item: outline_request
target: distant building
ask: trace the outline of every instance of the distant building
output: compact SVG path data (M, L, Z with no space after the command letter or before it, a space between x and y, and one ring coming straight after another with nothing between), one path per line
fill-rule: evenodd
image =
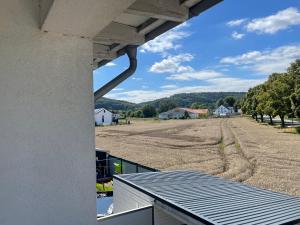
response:
M119 115L120 114L113 113L109 111L104 108L99 108L101 109L95 109L95 121L96 125L111 125L113 122L118 123Z
M164 120L171 119L170 116L170 114L168 110L167 112L163 112L159 114L159 119Z
M159 119L179 119L184 117L185 113L185 111L181 108L175 108L173 109L159 114Z
M220 106L215 110L213 114L216 116L220 117L229 116L231 113L232 115L234 111L232 107L232 110L225 107L225 106L222 105Z
M234 107L227 107L229 111L230 114L234 114L235 112L235 111Z
M203 116L208 116L209 111L207 110L209 109L195 109L185 108L184 107L185 111L187 111L190 117L190 118L194 119L199 118Z
M165 120L168 119L177 119L184 118L188 113L188 115L191 119L195 119L200 117L203 116L207 116L208 114L208 109L199 109L181 108L175 108L173 109L159 114L159 119Z
M121 116L117 113L112 112L112 122L118 124L118 122L120 117Z

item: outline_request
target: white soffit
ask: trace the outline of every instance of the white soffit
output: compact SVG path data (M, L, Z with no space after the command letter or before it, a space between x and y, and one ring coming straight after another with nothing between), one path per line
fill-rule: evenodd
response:
M132 14L148 16L153 18L169 20L173 21L182 22L188 19L188 8L183 5L180 5L180 1L178 0L150 0L152 1L146 0L137 0L136 2L129 7L126 11L128 13Z
M42 23L42 30L66 34L93 38L97 34L105 27L109 24L116 18L120 16L135 0L54 0L54 1L45 19Z
M114 20L114 21L118 23L122 23L130 26L137 27L141 24L148 20L149 18L150 17L135 15L124 13L123 13Z
M188 0L183 3L186 7L191 7L198 3L202 1L203 0L198 1L200 0Z

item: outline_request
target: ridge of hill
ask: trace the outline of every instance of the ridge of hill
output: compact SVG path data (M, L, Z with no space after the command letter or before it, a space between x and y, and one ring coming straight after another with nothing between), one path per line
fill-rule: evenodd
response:
M141 108L145 105L151 105L155 107L155 108L159 108L160 104L168 101L172 102L179 107L190 107L194 103L198 103L205 106L210 109L215 109L216 103L219 99L223 99L229 96L233 96L238 100L244 96L245 92L202 92L200 93L186 93L176 94L169 97L162 98L151 101L144 102L140 103L134 103L126 101L106 98L102 98L95 103L95 108L105 108L109 110L129 110Z

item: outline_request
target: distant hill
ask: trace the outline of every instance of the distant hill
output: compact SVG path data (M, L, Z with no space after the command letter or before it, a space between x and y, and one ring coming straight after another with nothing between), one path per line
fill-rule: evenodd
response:
M96 104L96 108L102 108L100 107L106 108L110 110L125 110L142 108L144 105L148 104L153 106L158 109L160 104L165 101L171 101L175 103L179 107L190 107L192 103L199 103L206 106L207 108L211 109L215 108L215 104L219 99L223 99L228 96L232 96L239 100L245 93L243 92L202 92L200 93L184 93L178 94L165 98L158 99L153 101L145 102L137 104L125 101L111 99L105 98L101 98Z
M102 97L101 99L96 102L95 107L96 108L105 108L109 110L126 110L133 109L137 107L137 104L125 101L120 100L116 100Z
M149 104L157 108L158 108L160 103L167 100L174 102L177 106L184 107L190 107L194 102L199 103L206 106L207 108L211 109L215 108L215 104L219 99L223 99L228 96L232 96L236 98L237 99L241 99L242 97L245 93L243 92L203 92L199 93L183 93L174 95L167 98L163 98L152 101L141 103L139 104L141 108L144 104Z

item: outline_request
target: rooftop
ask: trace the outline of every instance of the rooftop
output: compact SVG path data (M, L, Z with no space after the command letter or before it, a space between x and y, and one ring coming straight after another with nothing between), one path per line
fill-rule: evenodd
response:
M300 198L281 193L278 193L231 181L219 177L207 175L203 173L188 171L174 171L170 172L159 172L119 175L115 176L115 179L119 180L149 195L157 201L177 210L203 223L208 224L222 225L229 224L268 224L273 225L300 222Z
M183 108L184 110L191 113L200 114L204 114L208 113L208 109L195 109L187 108Z

